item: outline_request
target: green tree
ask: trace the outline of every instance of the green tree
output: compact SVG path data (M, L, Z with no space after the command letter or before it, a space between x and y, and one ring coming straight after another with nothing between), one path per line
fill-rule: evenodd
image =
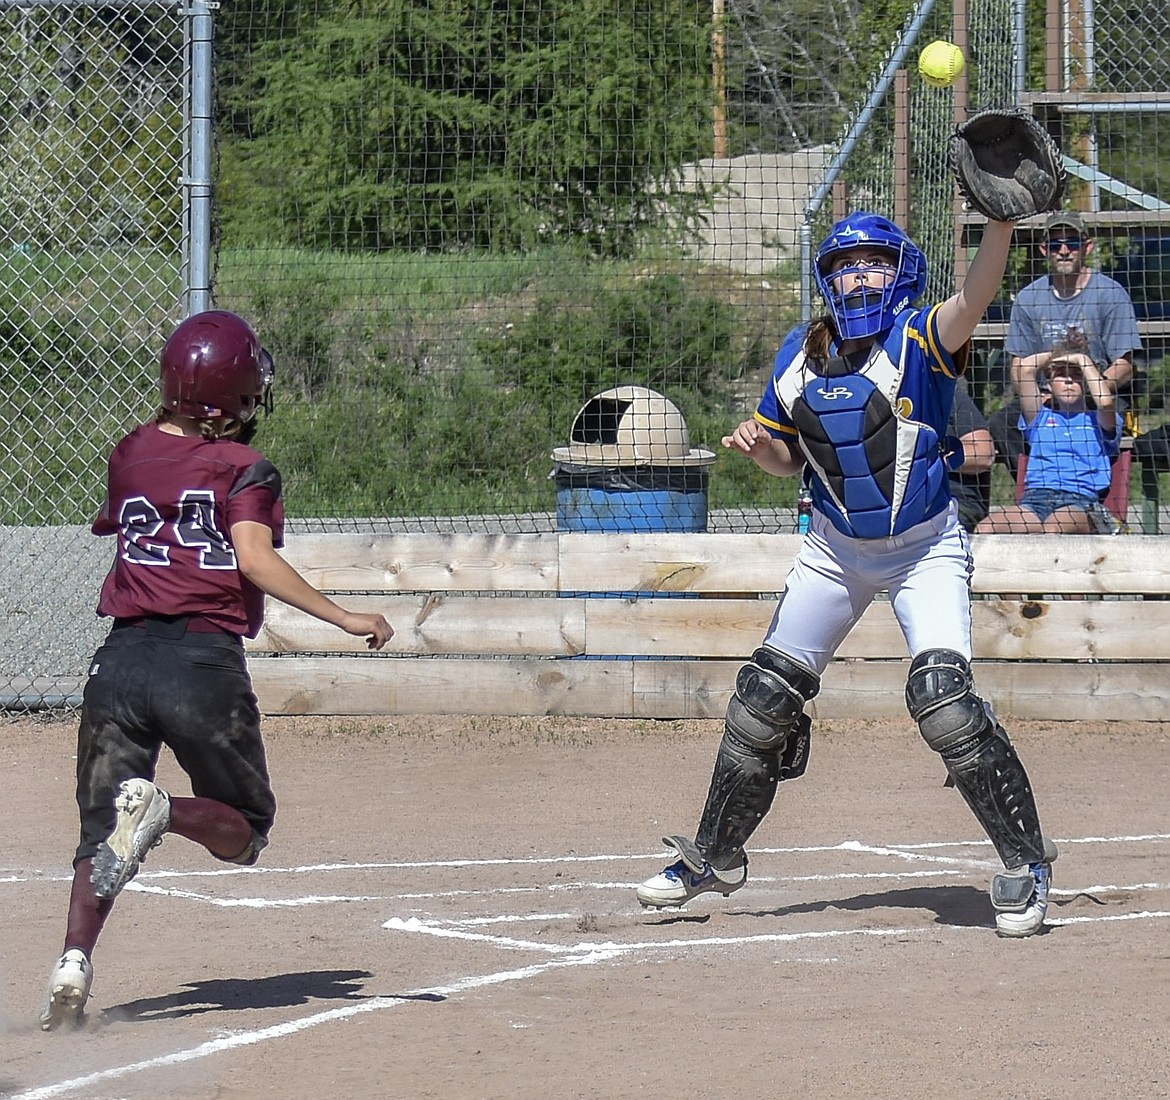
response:
M710 7L695 0L547 0L539 5L487 0L374 0L339 4L320 18L301 21L292 36L259 44L225 95L238 131L226 148L222 198L226 238L233 243L270 239L276 222L284 242L326 248L521 249L552 239L582 238L599 254L626 255L649 228L680 224L669 209L694 200L671 187L680 165L710 151Z
M96 21L81 35L51 25L25 27L23 41L17 36L0 43L0 69L5 73L0 121L0 240L52 249L80 243L121 246L169 241L177 247L180 199L173 182L180 172L182 113L174 81L161 62L153 66L137 61L123 27L116 32Z
M779 4L766 0L728 0L726 17L728 114L731 121L730 154L787 152L835 140L865 94L866 84L879 69L902 23L915 6L913 0L797 0Z

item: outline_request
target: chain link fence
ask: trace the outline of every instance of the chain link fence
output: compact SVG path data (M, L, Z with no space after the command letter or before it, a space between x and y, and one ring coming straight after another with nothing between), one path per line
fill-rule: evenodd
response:
M1140 402L1149 427L1166 419L1166 240L1170 240L1170 78L1158 52L1131 45L1166 38L1170 16L1158 5L1066 4L1055 27L1042 0L860 5L831 0L788 6L765 0L426 0L264 0L225 6L0 0L0 377L3 383L0 524L0 702L21 707L73 700L101 628L92 608L113 548L89 535L111 445L153 409L158 351L168 329L188 311L212 304L248 315L277 358L277 408L258 441L282 472L293 528L545 531L575 522L566 509L627 492L652 507L700 494L657 518L722 531L796 530L795 488L722 451L719 438L754 409L782 334L812 308L803 246L848 208L873 208L905 223L930 259L929 298L948 296L980 226L956 210L946 147L956 119L977 106L1025 103L1058 133L1074 174L1069 202L1097 218L1100 264L1127 277L1144 328ZM624 416L647 391L679 428L663 469L627 469L617 443ZM957 39L967 47L967 83L943 91L925 86L913 72L918 50L933 38ZM1002 335L988 315L972 380L989 409L1002 398ZM1038 270L1033 237L1022 228L1000 311ZM213 40L214 70L200 65Z
M0 436L0 582L4 603L0 626L0 700L10 705L51 703L75 697L79 675L102 630L92 611L113 547L88 535L88 524L103 497L106 453L123 432L148 415L156 391L159 340L186 311L190 271L190 205L182 183L189 175L191 108L189 57L190 16L174 4L116 4L16 3L0 0L0 372L3 384L3 431Z

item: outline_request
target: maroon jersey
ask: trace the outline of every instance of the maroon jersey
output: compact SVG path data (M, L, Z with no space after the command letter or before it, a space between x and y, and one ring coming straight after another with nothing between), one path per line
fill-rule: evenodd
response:
M282 547L284 518L279 472L259 452L229 439L213 440L167 433L151 422L135 429L116 446L109 459L107 499L91 530L97 535L118 534L118 546L114 564L103 585L98 607L98 615L128 618L147 615L197 615L232 633L254 637L262 625L264 593L240 574L230 538L231 525L243 521L259 522L272 529L274 546Z

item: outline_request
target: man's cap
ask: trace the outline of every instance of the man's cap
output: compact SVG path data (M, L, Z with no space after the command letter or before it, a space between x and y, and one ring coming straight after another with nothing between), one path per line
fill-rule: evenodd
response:
M1075 211L1056 211L1049 215L1045 223L1045 229L1050 235L1054 229L1062 226L1071 228L1084 239L1091 236L1087 226L1081 214Z

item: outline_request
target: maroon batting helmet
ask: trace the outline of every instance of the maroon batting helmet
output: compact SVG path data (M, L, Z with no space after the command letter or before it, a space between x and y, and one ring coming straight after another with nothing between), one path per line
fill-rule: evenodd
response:
M192 315L179 325L167 341L162 352L160 385L162 406L176 414L197 418L228 416L245 423L253 419L259 406L271 412L271 385L274 373L273 357L262 347L254 330L243 318L229 311L213 310Z

